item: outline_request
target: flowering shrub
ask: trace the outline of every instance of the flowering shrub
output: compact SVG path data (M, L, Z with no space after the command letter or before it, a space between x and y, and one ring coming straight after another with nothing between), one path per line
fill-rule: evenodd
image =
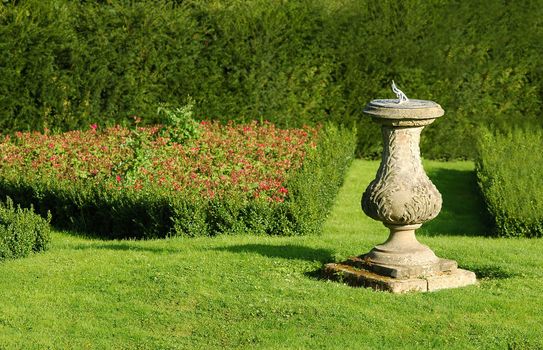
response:
M42 213L50 210L53 214L53 223L68 228L93 232L111 237L151 237L181 234L193 235L243 231L257 231L262 233L293 234L286 224L274 222L293 202L296 176L320 150L319 142L326 140L327 131L313 128L282 130L269 123L237 125L202 122L198 127L198 138L187 139L180 143L170 137L176 132L165 132L166 126L124 128L119 126L103 129L94 124L86 131L75 131L54 135L38 133L17 133L12 136L6 136L0 144L0 190L20 203L33 204ZM290 218L280 219L292 222L295 218L291 213Z

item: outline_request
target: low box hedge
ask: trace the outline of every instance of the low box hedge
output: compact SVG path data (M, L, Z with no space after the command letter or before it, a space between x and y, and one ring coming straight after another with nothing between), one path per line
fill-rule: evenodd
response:
M0 192L27 206L33 205L42 214L51 211L55 226L109 238L148 238L181 235L189 236L242 233L289 235L314 233L319 231L354 153L356 138L354 131L330 125L324 127L282 130L269 123L255 123L240 125L202 122L191 136L179 143L171 127L162 126L126 128L122 127L102 128L94 125L87 131L75 131L53 135L38 133L17 133L12 137L6 136L0 145L3 161L0 165Z
M485 200L489 212L495 223L494 233L499 236L515 237L543 237L543 133L538 130L525 131L521 130L515 130L505 134L497 134L486 131L482 135L478 147L479 155L476 165L479 186Z
M31 252L38 252L46 250L50 241L50 228L49 223L51 218L49 214L45 219L36 214L32 208L28 208L24 209L19 206L15 206L9 197L5 202L0 202L0 261L7 259L24 257L28 256Z

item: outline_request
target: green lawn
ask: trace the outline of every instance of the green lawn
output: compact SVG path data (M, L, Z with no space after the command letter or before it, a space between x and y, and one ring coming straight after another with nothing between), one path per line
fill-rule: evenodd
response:
M45 253L0 264L0 349L141 349L282 348L333 349L453 348L457 349L488 348L543 349L543 253L541 239L494 239L481 237L487 228L476 188L473 164L468 162L425 162L425 168L444 196L444 207L439 217L422 227L418 238L442 257L456 259L461 267L475 271L480 279L480 285L432 293L397 295L350 287L342 284L318 279L316 272L323 264L366 252L374 245L387 239L387 231L381 224L365 217L359 206L361 194L375 173L378 163L358 160L353 163L322 235L306 237L221 236L213 238L179 239L144 241L101 241L59 232L54 234L51 249Z

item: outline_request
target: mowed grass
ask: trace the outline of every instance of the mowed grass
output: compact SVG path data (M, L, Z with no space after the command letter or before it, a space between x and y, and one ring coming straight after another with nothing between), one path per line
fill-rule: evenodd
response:
M482 237L487 228L476 186L472 162L425 162L425 168L442 193L445 201L442 214L420 230L419 239L442 257L456 259L461 267L475 271L480 279L479 285L424 294L392 295L319 279L317 271L327 262L340 261L349 256L362 254L387 238L387 231L381 224L366 217L358 206L361 194L375 173L378 163L358 160L353 163L322 235L305 237L221 236L213 238L186 238L145 241L104 241L85 238L62 232L55 232L51 249L46 253L0 264L0 349L203 349L222 348L391 349L450 348L455 349L486 348L539 349L543 347L543 252L541 239L495 239Z

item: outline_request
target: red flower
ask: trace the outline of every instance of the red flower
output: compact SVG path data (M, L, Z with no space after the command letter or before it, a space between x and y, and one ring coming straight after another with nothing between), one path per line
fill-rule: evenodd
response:
M119 175L116 176L116 181L119 182L121 182L121 176Z
M96 123L92 124L91 123L90 128L94 131L96 131L98 126L97 125Z

